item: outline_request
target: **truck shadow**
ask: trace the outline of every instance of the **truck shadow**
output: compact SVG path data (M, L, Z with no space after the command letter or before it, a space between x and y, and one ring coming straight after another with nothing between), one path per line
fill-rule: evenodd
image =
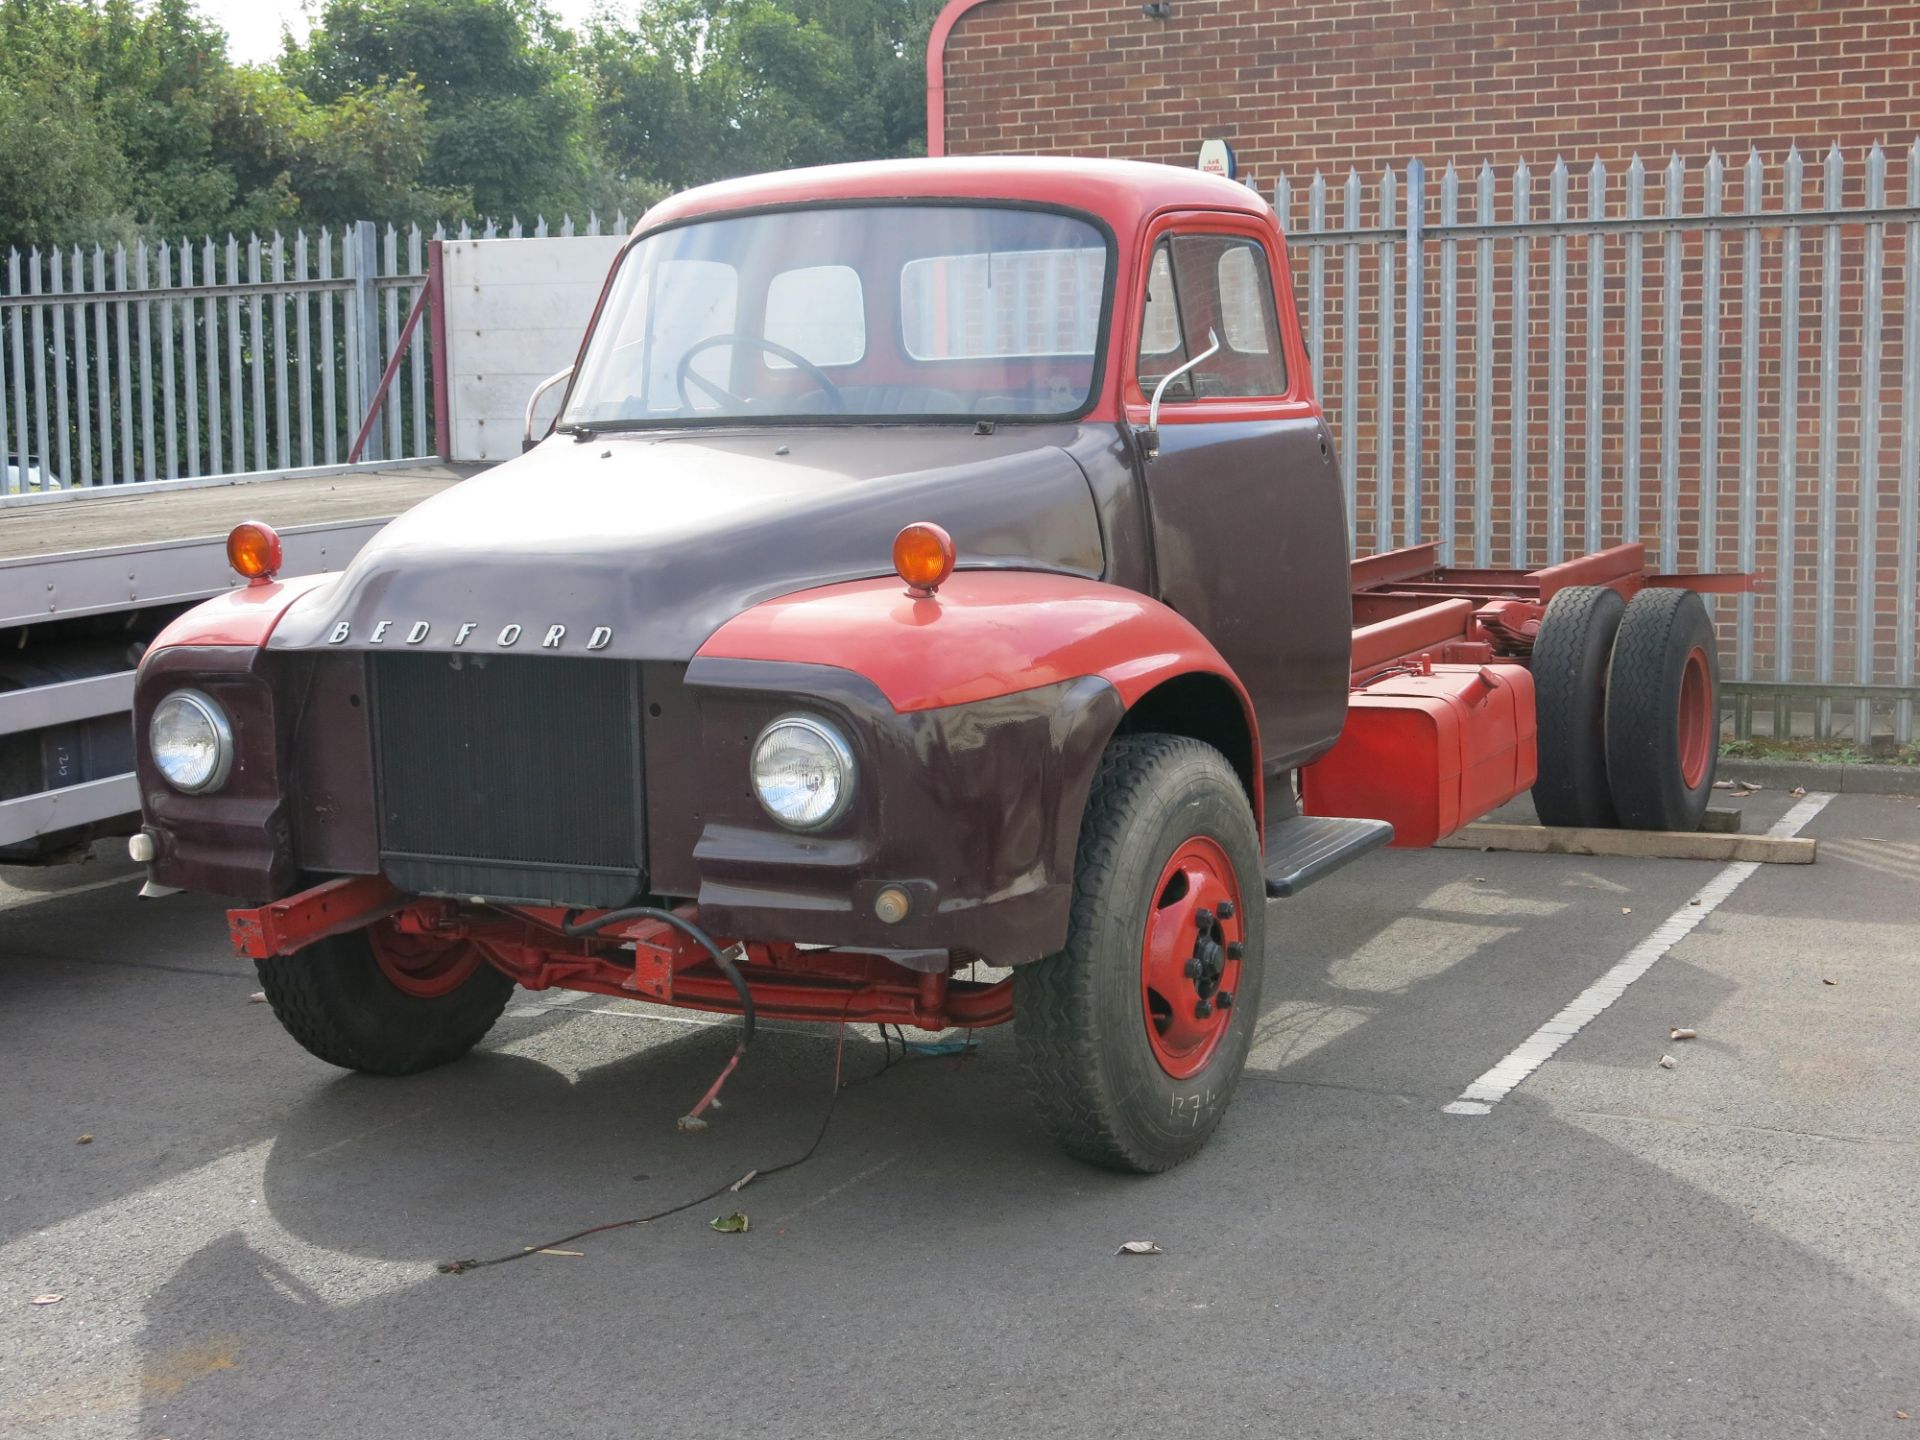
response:
M399 1118L355 1078L324 1086L287 1116L264 1172L269 1230L229 1233L197 1250L145 1305L141 1434L362 1436L830 1434L904 1413L1001 1434L1110 1433L1117 1420L1189 1434L1192 1399L1164 1385L1163 1366L1207 1376L1208 1403L1245 1419L1313 1416L1302 1435L1420 1436L1533 1422L1556 1434L1577 1395L1581 1435L1753 1433L1754 1417L1789 1412L1803 1425L1864 1437L1889 1432L1920 1353L1920 1324L1878 1288L1684 1180L1516 1096L1495 1126L1460 1125L1397 1096L1251 1084L1207 1153L1154 1181L1099 1175L1058 1158L1019 1108L1009 1046L996 1037L959 1071L921 1060L847 1092L814 1161L656 1224L592 1238L503 1267L447 1277L423 1261L517 1253L570 1230L674 1203L804 1150L826 1099L831 1047L786 1034L756 1046L719 1123L701 1136L676 1133L672 1119L732 1044L727 1032L702 1031L566 1077L524 1057L482 1055L418 1086L421 1109ZM1157 1238L1168 1253L1146 1262L1114 1258L1118 1241ZM753 1216L748 1235L715 1235L705 1222L733 1208ZM878 1066L872 1045L848 1062L855 1075Z

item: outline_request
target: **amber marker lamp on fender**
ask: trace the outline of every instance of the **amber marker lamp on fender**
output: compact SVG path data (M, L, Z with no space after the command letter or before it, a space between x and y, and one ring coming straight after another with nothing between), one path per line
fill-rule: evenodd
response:
M916 522L906 526L897 534L892 547L892 560L897 573L907 584L908 594L917 599L930 599L954 569L956 558L954 543L945 528L930 522Z
M282 542L274 529L263 522L248 520L236 525L227 538L226 551L230 566L253 585L263 585L273 580L282 566L283 560Z

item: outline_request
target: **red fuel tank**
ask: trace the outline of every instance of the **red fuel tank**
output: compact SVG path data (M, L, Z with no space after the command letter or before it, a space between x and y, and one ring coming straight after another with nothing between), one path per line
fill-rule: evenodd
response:
M1395 847L1426 847L1531 788L1538 772L1534 687L1529 671L1515 664L1431 665L1430 672L1389 675L1352 694L1346 724L1334 749L1302 771L1303 810L1310 815L1384 819L1395 825Z

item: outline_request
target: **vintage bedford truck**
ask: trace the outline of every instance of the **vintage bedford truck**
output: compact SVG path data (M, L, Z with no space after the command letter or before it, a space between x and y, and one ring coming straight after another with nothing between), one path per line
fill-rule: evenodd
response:
M243 523L228 548L247 584L182 616L144 653L134 707L144 828L131 844L153 885L240 897L229 924L285 1028L326 1062L396 1076L455 1060L485 1036L515 986L571 988L745 1015L942 1027L1012 1024L1034 1102L1068 1152L1115 1169L1164 1170L1203 1146L1229 1104L1260 1014L1269 904L1380 844L1425 845L1529 789L1548 823L1691 828L1710 790L1717 732L1715 639L1688 577L1648 575L1637 543L1533 572L1448 570L1431 544L1350 561L1339 467L1312 385L1275 212L1247 188L1187 170L1114 162L952 158L836 167L717 183L652 209L609 277L551 432L520 458L438 494L386 527L339 576L282 578L272 530Z

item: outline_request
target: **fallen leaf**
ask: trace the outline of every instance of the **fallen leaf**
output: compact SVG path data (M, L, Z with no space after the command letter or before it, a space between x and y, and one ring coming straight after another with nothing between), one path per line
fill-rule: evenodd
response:
M1689 900L1689 905L1695 907L1700 906L1702 902L1697 896Z
M1632 913L1631 907L1622 907L1621 912L1624 915L1628 915Z
M93 1143L95 1137L90 1133L83 1133L77 1137L75 1143L82 1146Z
M714 1231L724 1234L737 1234L749 1232L750 1224L749 1217L741 1212L733 1212L726 1215L717 1217L710 1222L710 1226Z
M708 1122L702 1118L690 1115L682 1115L676 1122L676 1128L680 1131L686 1133L696 1133L708 1129Z
M58 1303L63 1300L64 1296L57 1293L46 1293L34 1297L30 1303L35 1306L48 1306Z
M1663 1055L1658 1062L1659 1067L1670 1070L1676 1068L1677 1062L1671 1055Z
M1735 788L1736 782L1729 780L1717 780L1713 782L1713 789L1730 790Z
M1134 1240L1122 1243L1116 1251L1116 1255L1157 1255L1165 1253L1159 1244L1150 1240Z
M248 1003L266 1003L267 998L264 991L257 991L251 993L248 997Z
M1905 1421L1911 1418L1908 1412L1901 1410L1894 1411L1894 1419Z
M1828 986L1833 986L1837 985L1837 981L1831 978L1827 978L1823 977L1822 984Z
M1807 792L1804 786L1798 786L1791 789L1789 795L1795 798L1800 798L1805 796Z
M1670 1040L1692 1040L1697 1038L1697 1029L1683 1027L1675 1027L1670 1030Z

